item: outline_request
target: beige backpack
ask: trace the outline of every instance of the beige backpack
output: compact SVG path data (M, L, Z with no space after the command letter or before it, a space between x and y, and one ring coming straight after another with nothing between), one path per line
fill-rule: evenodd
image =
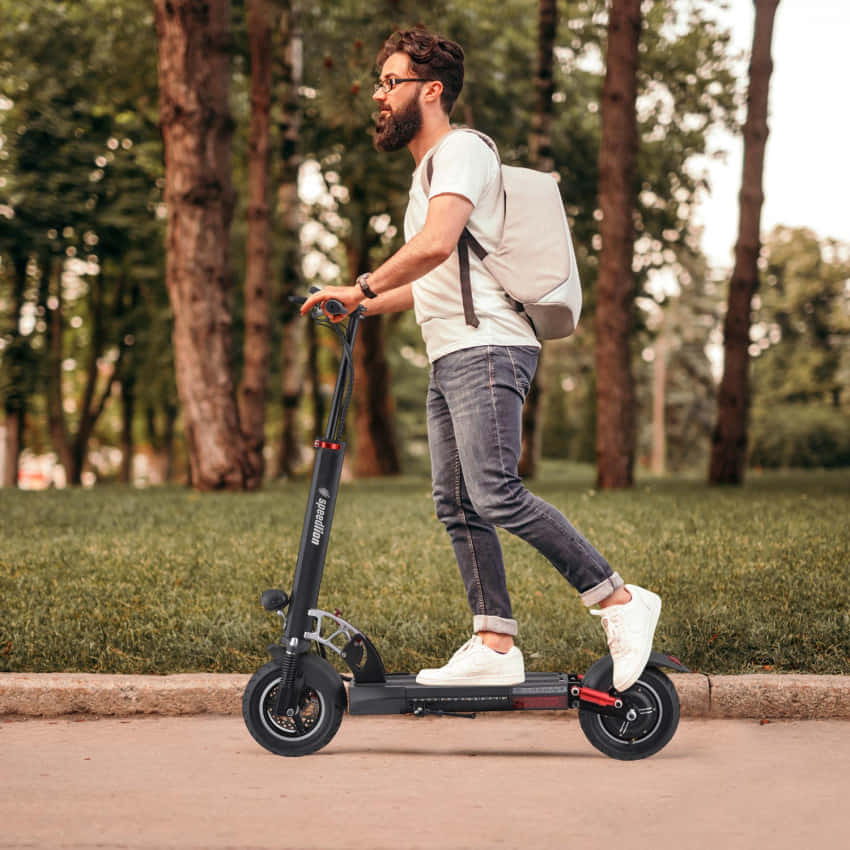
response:
M488 272L506 292L507 299L517 311L525 313L539 339L563 338L573 333L580 317L582 298L578 272L571 236L557 182L552 175L526 168L502 165L494 142L487 136L474 130L462 130L475 133L489 146L499 160L505 203L504 227L498 247L489 254L465 227L458 242L461 293L466 323L477 328L479 323L473 306L469 270L469 250L475 254ZM422 182L427 197L433 176L433 152L422 172Z

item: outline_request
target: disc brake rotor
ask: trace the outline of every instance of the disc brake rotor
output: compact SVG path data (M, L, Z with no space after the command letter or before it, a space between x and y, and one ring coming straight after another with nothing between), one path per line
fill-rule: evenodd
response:
M294 716L278 715L274 710L280 685L276 685L267 693L263 703L263 711L269 723L286 735L294 737L301 737L307 735L318 723L321 713L321 702L319 696L315 690L308 688L302 693L297 712Z

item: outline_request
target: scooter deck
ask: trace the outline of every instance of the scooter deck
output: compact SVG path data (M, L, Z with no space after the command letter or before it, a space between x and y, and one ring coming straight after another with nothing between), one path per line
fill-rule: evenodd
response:
M437 686L417 684L415 674L387 674L385 682L371 683L350 682L349 690L349 712L354 715L360 714L455 713L509 710L546 710L574 708L579 705L578 696L570 692L582 686L579 677L572 674L542 672L526 674L525 682L508 686L477 686L467 685Z

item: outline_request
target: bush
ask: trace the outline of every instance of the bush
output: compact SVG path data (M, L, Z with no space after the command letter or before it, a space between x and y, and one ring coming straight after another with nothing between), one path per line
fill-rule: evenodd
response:
M767 468L832 468L850 466L850 418L838 408L819 405L787 404L756 410L751 424L749 462L751 466Z

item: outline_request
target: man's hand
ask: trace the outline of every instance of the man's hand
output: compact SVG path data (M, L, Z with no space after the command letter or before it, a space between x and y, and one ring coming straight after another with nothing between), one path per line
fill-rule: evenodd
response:
M304 315L316 305L322 305L327 301L333 299L341 302L346 310L346 315L354 311L362 302L366 298L358 285L344 287L334 286L325 288L309 296L300 309L300 313ZM331 316L326 314L332 322L339 322L344 319L345 315L337 315Z

